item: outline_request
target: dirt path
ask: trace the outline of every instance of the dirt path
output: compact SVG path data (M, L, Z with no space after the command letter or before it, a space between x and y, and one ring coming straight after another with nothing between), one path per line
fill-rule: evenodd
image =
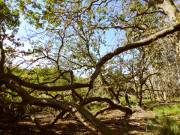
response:
M37 128L35 124L30 120L22 121L18 122L18 124L14 125L9 124L7 130L6 128L1 126L0 133L2 135L92 135L80 122L70 119L72 120L58 120L58 121L55 125L50 127L46 127L42 126L41 128ZM113 110L105 113L97 117L105 124L115 130L120 134L118 135L151 135L151 133L146 132L147 120L155 117L154 113L150 112L147 112L143 111L134 113L131 117L127 118L128 117L125 117L123 113L117 110ZM45 124L53 119L51 116L40 118L39 117L39 121L42 125Z

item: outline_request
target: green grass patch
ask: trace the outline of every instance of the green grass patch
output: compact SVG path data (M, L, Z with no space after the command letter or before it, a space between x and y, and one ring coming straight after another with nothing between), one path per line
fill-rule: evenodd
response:
M156 115L159 116L165 115L169 116L174 115L180 115L180 104L176 104L174 105L169 105L157 107L153 109L153 113L154 111Z
M180 135L180 105L178 104L174 104L176 105L169 105L157 107L153 109L156 115L155 119L151 120L150 119L147 123L147 130L153 132L153 134L158 135Z
M177 119L170 117L163 116L159 117L156 117L155 119L148 121L147 130L152 132L155 135L180 135L180 121L177 120Z

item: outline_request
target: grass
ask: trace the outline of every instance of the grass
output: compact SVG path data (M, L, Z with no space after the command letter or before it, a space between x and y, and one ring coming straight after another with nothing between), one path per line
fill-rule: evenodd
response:
M180 104L176 104L174 105L169 105L157 107L153 109L153 112L155 112L157 116L163 116L161 115L169 116L176 115L180 115Z
M147 130L148 130L154 133L152 134L163 135L180 135L180 105L178 104L174 104L176 105L166 106L162 106L154 108L153 111L154 111L156 115L155 119L151 120L149 120L147 126Z

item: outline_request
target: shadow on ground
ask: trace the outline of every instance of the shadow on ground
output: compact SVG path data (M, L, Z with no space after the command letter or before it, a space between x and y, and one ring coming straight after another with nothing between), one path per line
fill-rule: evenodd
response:
M30 120L25 120L27 121L20 121L17 123L0 123L0 135L94 135L86 129L86 127L76 120L59 120L55 125L51 126L43 126L39 127ZM145 115L143 113L139 113L135 114L129 118L123 116L122 113L114 112L109 112L110 116L106 114L103 115L107 117L99 117L103 123L112 129L116 131L121 135L147 135L146 128L147 117L141 117ZM39 118L39 121L41 121L41 123L44 123L51 120L53 118L47 117L42 117L44 118ZM119 114L121 115L116 115Z

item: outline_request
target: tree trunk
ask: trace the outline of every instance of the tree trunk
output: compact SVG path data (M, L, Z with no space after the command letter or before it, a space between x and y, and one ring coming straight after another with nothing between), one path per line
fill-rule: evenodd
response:
M118 135L115 133L116 132L112 130L106 126L102 123L96 118L88 111L83 107L78 107L80 108L77 108L78 113L77 111L76 116L79 117L79 113L82 117L84 117L87 122L91 123L91 125L93 125L95 129L99 130L103 135ZM86 126L88 124L84 121L83 124L84 122Z
M141 108L142 104L143 94L142 96L143 92L142 85L140 86L139 97L139 105Z
M125 95L125 99L126 103L130 108L131 106L130 107L129 97L127 93L126 92Z

